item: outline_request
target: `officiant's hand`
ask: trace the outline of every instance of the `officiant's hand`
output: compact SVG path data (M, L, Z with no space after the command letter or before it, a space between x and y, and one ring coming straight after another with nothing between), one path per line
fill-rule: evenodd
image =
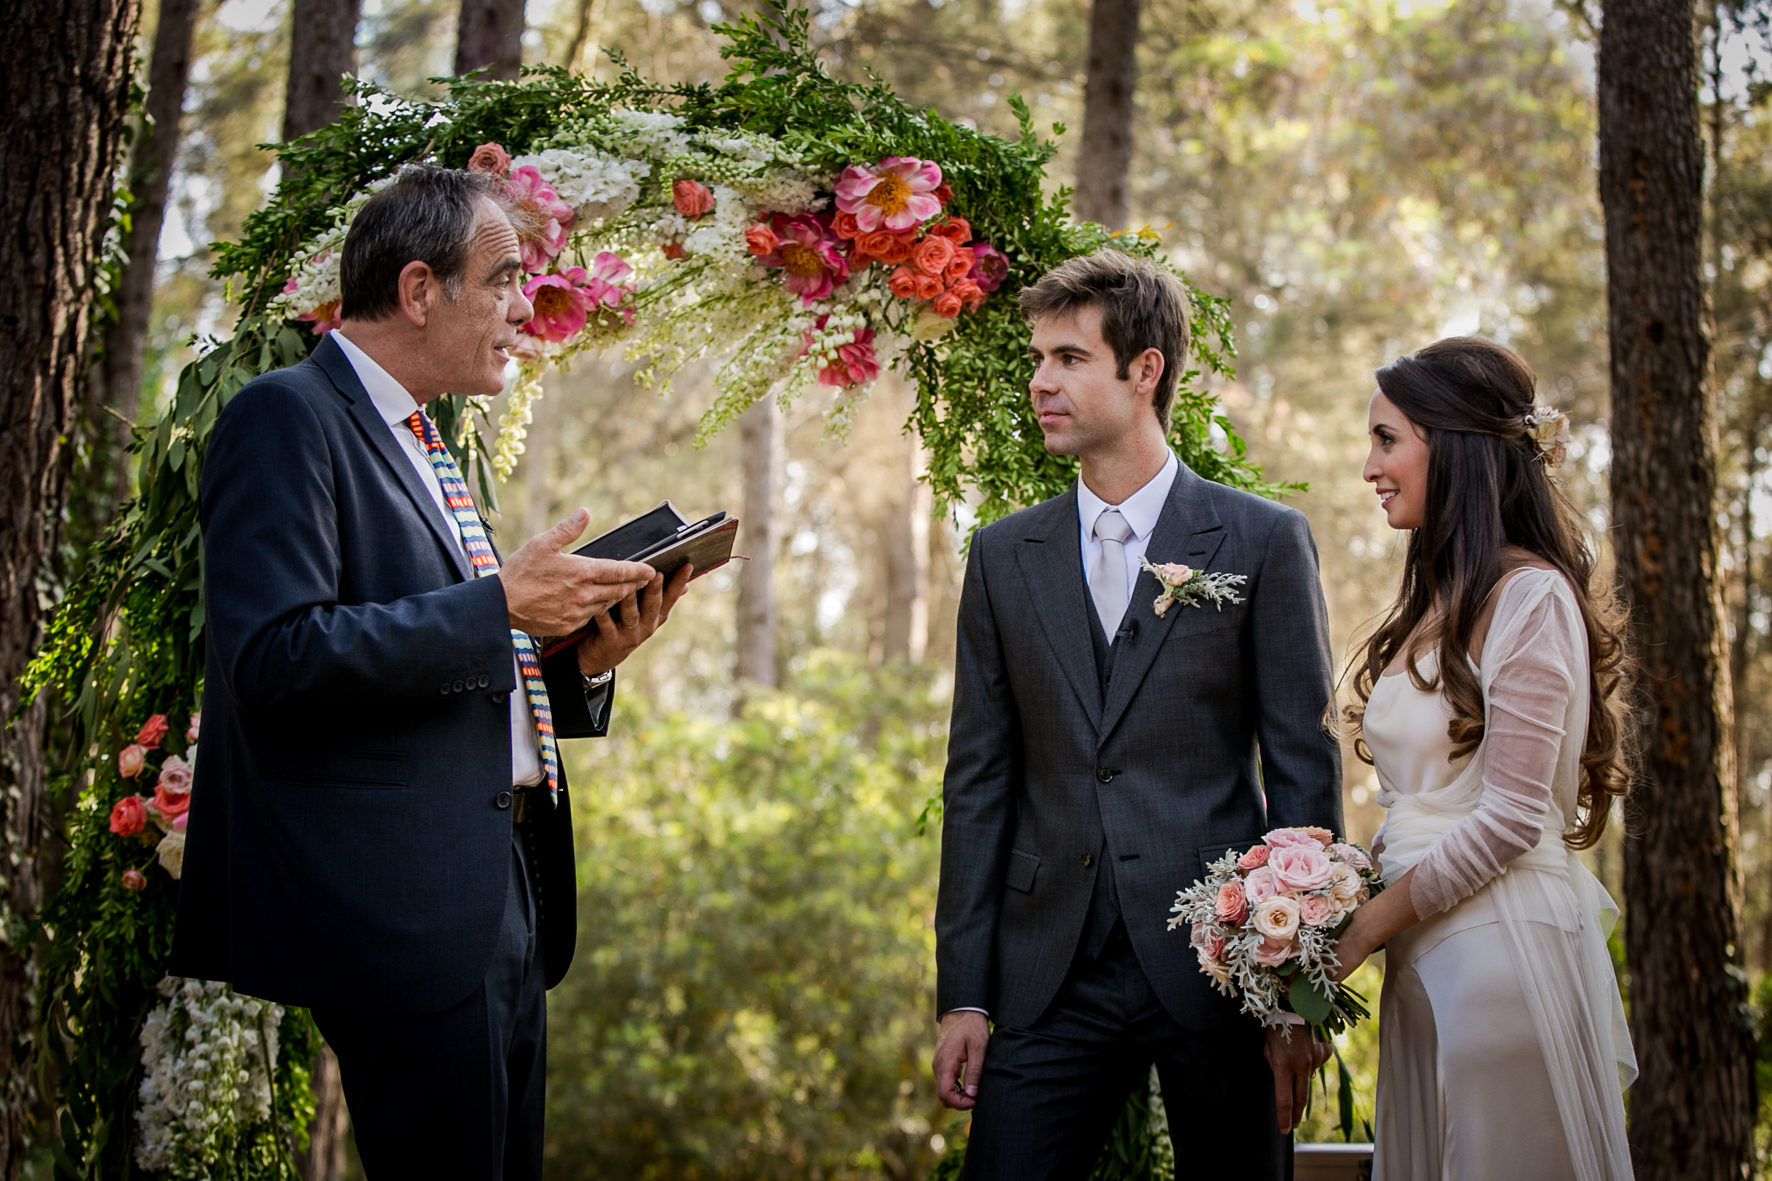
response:
M577 646L578 665L585 676L598 676L614 668L657 631L668 618L671 610L684 593L693 574L693 566L685 565L677 570L668 582L655 572L641 594L630 594L620 602L619 619L606 607L593 618L593 629Z
M1273 1028L1267 1030L1264 1052L1273 1074L1276 1106L1276 1121L1280 1132L1291 1133L1302 1121L1306 1109L1311 1077L1327 1060L1332 1050L1328 1044L1314 1041L1307 1026L1290 1026L1290 1039L1284 1030Z
M959 1111L974 1108L989 1035L985 1014L973 1010L954 1010L942 1016L933 1066L939 1101L945 1106Z
M656 575L652 568L642 563L587 558L560 552L583 533L589 521L589 512L581 507L560 523L522 544L502 565L496 576L504 586L510 627L537 636L563 635L577 630L598 613L631 596Z

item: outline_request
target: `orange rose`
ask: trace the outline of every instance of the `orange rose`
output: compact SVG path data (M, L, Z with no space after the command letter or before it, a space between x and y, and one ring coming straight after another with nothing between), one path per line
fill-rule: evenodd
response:
M899 266L889 278L888 285L893 295L899 298L908 300L917 298L918 276L910 267Z
M933 309L938 315L945 319L952 319L959 314L963 306L961 299L951 291L945 291L934 298Z
M958 217L948 217L932 231L935 235L949 239L958 247L973 240L973 229L966 219Z
M912 265L925 274L938 277L943 276L948 265L955 258L956 246L947 238L933 236L927 237L917 243L912 253Z
M975 258L970 250L960 249L955 251L955 256L948 264L943 273L943 277L948 283L952 284L966 279L974 266Z
M758 223L748 228L745 235L747 252L757 256L770 254L779 246L779 240L769 225Z
M970 280L961 280L948 290L964 303L968 310L975 311L985 302L986 294L979 285Z
M832 225L833 232L840 238L847 240L853 240L860 236L861 231L856 217L853 213L839 211L834 217Z
M890 265L903 261L903 257L897 257L899 248L896 236L887 230L877 230L861 234L855 241L856 248L870 256Z
M918 300L931 300L944 293L940 278L914 271L916 286L915 296Z

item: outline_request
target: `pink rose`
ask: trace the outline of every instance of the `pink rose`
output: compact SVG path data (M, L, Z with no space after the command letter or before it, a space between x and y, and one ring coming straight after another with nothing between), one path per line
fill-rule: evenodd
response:
M177 756L170 756L163 765L157 783L157 791L163 787L169 794L186 795L191 791L193 780L193 768L183 759Z
M1319 894L1308 894L1299 899L1299 912L1300 920L1304 925L1312 927L1322 927L1328 925L1336 916L1336 908L1329 899Z
M1211 978L1217 985L1224 986L1230 985L1232 978L1229 966L1217 957L1210 955L1204 947L1198 947L1196 953L1201 970Z
M1282 887L1288 890L1303 891L1318 889L1330 881L1332 864L1324 850L1313 843L1310 847L1281 847L1272 854L1269 865Z
M956 318L964 308L964 303L960 296L951 291L944 291L934 297L932 306L937 315L947 319Z
M746 231L745 236L747 253L758 256L773 254L779 244L779 239L770 226L761 223L750 226Z
M1268 967L1281 967L1297 952L1295 940L1264 939L1264 941L1251 952L1251 959L1257 964Z
M1193 578L1194 572L1190 566L1178 563L1165 563L1159 567L1161 580L1168 587L1181 587Z
M673 183L672 199L677 212L686 218L692 219L697 218L713 210L715 203L714 197L710 189L693 179L679 179Z
M1238 868L1245 870L1251 870L1263 866L1267 863L1271 850L1266 844L1251 847L1237 861Z
M1227 925L1234 926L1241 924L1248 913L1248 903L1243 883L1231 880L1220 887L1215 902L1215 913L1218 919Z
M147 879L140 871L133 869L127 869L121 876L121 884L130 891L140 892L146 889Z
M1282 888L1270 867L1262 866L1249 873L1244 881L1245 894L1251 906L1256 906L1280 893Z
M194 743L198 741L200 724L200 711L191 713L186 736L188 741Z
M110 814L109 828L112 833L121 837L128 837L138 834L145 826L147 818L145 804L141 796L131 795L116 801Z
M1276 895L1265 900L1255 908L1252 922L1255 929L1270 941L1291 941L1296 934L1300 919L1300 910L1298 901L1290 896Z
M1303 826L1298 830L1315 839L1326 850L1334 841L1333 833L1329 830L1315 826Z
M165 714L154 714L142 725L135 742L149 749L157 748L170 727Z
M190 806L191 796L189 792L179 793L168 791L164 785L157 785L154 792L153 805L164 825L170 827L176 820L184 815Z
M1332 856L1358 870L1371 870L1371 862L1364 850L1357 846L1344 843L1337 843L1331 845L1329 850Z
M502 179L506 174L511 162L511 157L498 143L488 142L477 147L467 162L467 170L491 174Z
M140 774L143 768L147 748L139 744L130 744L119 753L118 760L119 774L126 778L134 778Z
M1266 834L1263 839L1268 846L1275 849L1286 847L1321 847L1312 836L1299 828L1277 828Z

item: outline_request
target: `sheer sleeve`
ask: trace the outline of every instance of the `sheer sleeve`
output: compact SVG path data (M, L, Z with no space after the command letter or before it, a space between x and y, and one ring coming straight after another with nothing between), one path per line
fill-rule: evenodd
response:
M1411 901L1419 918L1445 911L1496 877L1514 860L1539 844L1553 799L1553 784L1566 736L1564 727L1585 659L1584 629L1576 609L1561 594L1545 593L1520 607L1522 617L1505 625L1499 612L1492 629L1505 646L1483 654L1493 664L1487 690L1482 797L1476 810L1451 829L1420 860L1411 883Z

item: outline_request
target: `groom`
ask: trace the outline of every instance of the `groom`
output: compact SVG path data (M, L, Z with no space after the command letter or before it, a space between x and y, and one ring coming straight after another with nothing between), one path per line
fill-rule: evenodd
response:
M1169 415L1185 354L1189 306L1181 284L1165 270L1113 250L1065 262L1019 296L1031 327L1032 403L1049 453L1079 457L1082 477L1072 490L982 529L973 540L962 597L936 923L940 1032L933 1072L942 1103L973 1112L964 1173L967 1179L1085 1178L1131 1090L1158 1068L1178 1161L1187 1176L1233 1165L1241 1178L1290 1177L1289 1133L1301 1117L1310 1073L1326 1053L1303 1033L1265 1032L1201 974L1185 930L1166 930L1172 900L1228 848L1249 847L1271 826L1341 827L1339 750L1323 726L1332 680L1325 613L1311 533L1298 511L1204 480L1180 464L1166 444ZM1238 605L1152 607L1160 586L1139 559L1245 576Z
M249 994L307 1007L338 1057L360 1155L369 1178L425 1177L515 1181L541 1178L546 1018L544 992L562 977L573 955L576 922L571 820L556 738L603 735L609 722L615 666L655 632L685 587L687 567L667 587L645 564L595 561L559 552L585 529L584 510L500 558L426 407L441 393L497 395L510 348L533 311L520 286L519 240L504 191L483 174L415 165L362 206L342 247L342 323L303 362L253 380L219 414L201 474L206 636L203 723L170 971L224 981ZM574 648L540 661L528 636L566 634L596 619L595 631Z

